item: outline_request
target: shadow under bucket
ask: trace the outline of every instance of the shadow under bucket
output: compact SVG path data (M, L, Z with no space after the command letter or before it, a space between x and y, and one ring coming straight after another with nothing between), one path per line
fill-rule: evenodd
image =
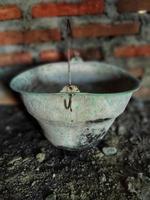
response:
M138 90L139 84L138 80L137 80L121 69L114 66L99 62L81 62L76 61L71 63L72 83L77 86L81 92L68 93L66 92L60 92L64 86L68 84L67 74L68 66L67 62L54 63L40 66L22 73L14 78L11 82L11 88L21 94L25 105L29 113L36 118L43 129L46 137L51 143L57 147L71 150L75 150L94 146L103 138L114 121L125 109L134 91Z

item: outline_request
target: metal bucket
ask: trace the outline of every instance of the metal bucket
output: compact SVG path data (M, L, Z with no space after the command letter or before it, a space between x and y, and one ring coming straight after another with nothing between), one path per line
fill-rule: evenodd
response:
M53 145L59 148L65 148L71 150L81 149L94 146L103 138L114 121L125 109L134 91L138 89L139 85L139 82L124 71L114 66L99 62L86 62L77 61L71 62L72 82L73 84L77 85L81 92L73 93L60 92L63 87L68 84L67 75L67 62L62 62L43 65L36 68L34 68L22 73L11 80L11 88L20 93L27 109L30 114L35 117L43 129L46 137Z

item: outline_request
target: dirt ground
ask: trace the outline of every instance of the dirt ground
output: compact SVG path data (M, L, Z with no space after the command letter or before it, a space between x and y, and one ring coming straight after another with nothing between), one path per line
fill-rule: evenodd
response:
M71 152L57 149L50 144L44 137L40 128L35 121L20 108L11 106L1 106L0 109L0 200L75 200L150 200L150 122L150 102L144 102L132 99L129 104L126 110L116 121L103 141L95 148L78 152Z

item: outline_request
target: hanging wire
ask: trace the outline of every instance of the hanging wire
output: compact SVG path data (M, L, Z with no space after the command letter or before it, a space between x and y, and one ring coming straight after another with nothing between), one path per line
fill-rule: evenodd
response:
M67 18L66 19L67 36L67 53L68 67L68 82L70 86L72 82L71 79L71 67L70 63L71 55L71 46L72 32L71 24L69 19Z

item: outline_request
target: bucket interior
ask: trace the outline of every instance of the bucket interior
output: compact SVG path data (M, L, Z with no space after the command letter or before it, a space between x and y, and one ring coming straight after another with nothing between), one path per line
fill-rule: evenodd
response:
M71 65L72 84L77 86L82 93L112 93L123 92L137 89L139 84L137 80L126 73L119 68L104 63L92 62L86 62L84 63L75 63ZM44 93L57 93L61 91L64 86L68 84L68 67L67 63L56 63L44 65L27 71L22 73L15 78L13 80L11 84L12 88L16 90L21 92Z

